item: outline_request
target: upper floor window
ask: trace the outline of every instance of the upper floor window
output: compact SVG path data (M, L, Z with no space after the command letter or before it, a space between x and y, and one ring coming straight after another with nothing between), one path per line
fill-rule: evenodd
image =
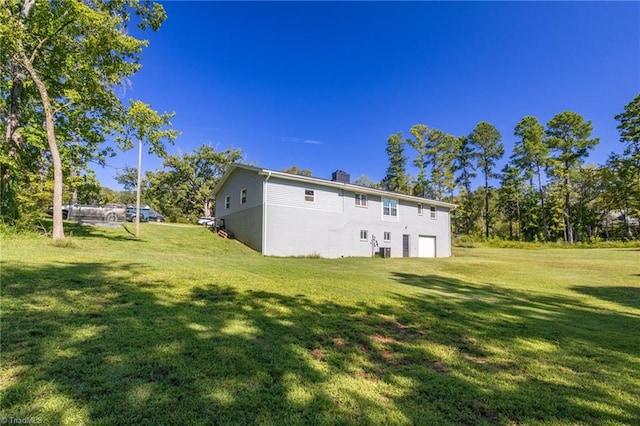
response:
M225 198L225 209L229 209L230 207L230 197L231 199L230 195L227 195Z
M384 241L387 242L391 240L391 232L384 232L383 235Z
M245 188L244 187L241 191L240 197L241 201L241 204L245 204L247 200L247 189Z
M307 190L309 189L305 190L305 201L310 202L314 202L315 200L315 194L314 190Z
M367 205L367 195L365 194L355 194L355 205L357 206L366 207Z
M418 203L417 208L418 215L422 216L423 214L423 208L422 204L419 204Z
M397 217L398 213L397 208L397 200L393 199L383 198L383 214L384 216L388 216Z
M430 209L430 218L432 219L436 219L437 217L437 211L435 206L431 206Z
M360 240L365 241L368 239L368 231L366 230L360 230Z

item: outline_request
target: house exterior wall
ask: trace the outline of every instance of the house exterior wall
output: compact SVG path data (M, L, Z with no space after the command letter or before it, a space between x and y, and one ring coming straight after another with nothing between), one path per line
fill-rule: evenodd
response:
M435 239L435 257L447 257L451 255L450 212L449 207L435 206L435 219L431 215L431 205L425 199L420 214L417 201L395 198L393 194L366 194L366 205L362 205L362 196L356 201L357 188L337 184L290 179L262 169L237 167L216 192L216 219L225 219L225 227L234 234L235 238L265 255L276 256L293 256L316 255L328 258L355 256L369 256L383 248L390 248L391 257L403 257L403 236L408 235L408 257L417 257L433 250L424 250L420 253L420 237L432 237L428 240L431 245ZM385 215L383 207L385 197L396 201L397 215ZM247 200L244 204L240 202L242 188L246 189ZM371 241L375 235L377 246L372 247ZM226 196L230 196L230 205L226 206Z
M263 177L253 171L238 168L234 172L220 189L216 197L215 214L216 219L224 219L225 228L233 233L236 239L258 251L262 251L263 227ZM246 189L246 202L242 203L241 197L243 189ZM226 206L226 196L230 197L229 207Z
M333 258L347 256L371 256L373 251L377 253L381 247L390 247L392 257L403 257L403 234L409 235L409 257L419 257L418 240L420 236L433 236L436 240L436 257L450 257L450 229L448 208L437 207L436 218L431 220L430 205L423 204L422 216L418 214L418 204L389 197L397 201L397 216L383 215L383 196L367 195L366 206L356 205L356 193L348 190L279 179L272 179L267 181L266 228L266 246L265 255L288 256L317 254L323 257ZM314 202L305 200L305 190L314 190ZM378 245L373 248L371 242L374 235ZM362 238L362 231L366 231L366 238Z

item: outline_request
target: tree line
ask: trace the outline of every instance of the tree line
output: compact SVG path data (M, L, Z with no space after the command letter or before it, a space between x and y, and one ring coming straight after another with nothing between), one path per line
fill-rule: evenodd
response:
M456 203L458 207L453 214L454 233L458 235L507 238L525 241L557 241L572 242L606 238L636 239L640 237L638 223L640 216L640 95L637 95L616 117L622 148L620 153L612 152L604 165L583 164L589 153L600 141L592 136L593 124L575 112L567 111L557 114L544 127L535 116L525 116L514 128L515 144L506 164L500 171L496 164L506 155L501 134L491 123L480 121L468 135L458 137L420 123L412 126L406 139L400 131L388 137L386 149L389 162L385 177L377 184L371 183L365 175L355 182L368 186L377 186L387 190ZM414 177L406 172L409 160L417 172ZM480 179L482 186L474 188L475 179ZM408 149L413 155L413 159L407 158ZM495 179L499 183L498 187L491 186Z
M0 129L3 135L0 146L0 225L31 227L49 206L53 206L53 239L64 238L61 207L63 202L111 201L132 202L131 172L142 185L142 199L176 221L212 213L211 189L229 165L242 160L242 151L234 149L219 152L205 146L182 156L168 156L164 144L173 143L179 132L171 128L172 113L159 113L140 100L123 101L122 89L141 67L141 53L148 42L131 36L130 26L157 31L167 16L161 4L148 1L7 0L0 5ZM638 238L637 220L640 215L640 94L616 115L622 150L611 154L604 165L584 165L584 160L600 140L591 136L593 125L574 112L559 113L544 126L533 116L524 117L514 128L516 143L504 169L495 170L505 153L500 132L491 123L481 122L467 135L457 137L423 124L412 126L406 139L401 132L389 136L386 149L390 164L383 180L377 184L362 176L355 183L457 203L453 223L455 234L493 236L529 241L563 240L569 242L594 238ZM122 193L101 188L93 170L93 164L105 165L117 150L130 150L137 144L142 160L142 148L163 158L163 168L138 177L140 168L123 170L117 177L126 188ZM413 154L410 164L418 171L415 177L407 174L407 150ZM294 166L291 173L311 174ZM476 179L484 184L474 189Z
M128 81L140 68L141 53L148 42L130 35L130 25L135 24L142 30L158 30L167 16L162 5L148 1L7 0L0 3L0 125L4 136L0 148L0 219L2 224L16 227L31 226L48 206L52 205L53 219L52 235L54 240L65 238L61 206L65 198L76 201L99 192L99 185L90 166L92 162L103 164L116 152L105 144L111 138L119 150L132 149L135 143L147 146L149 152L164 155L164 143L171 143L179 133L171 128L170 120L173 114L160 114L140 100L122 101L122 92Z

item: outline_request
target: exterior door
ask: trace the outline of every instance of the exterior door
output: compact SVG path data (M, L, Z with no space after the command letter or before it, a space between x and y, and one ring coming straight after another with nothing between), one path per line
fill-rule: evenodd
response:
M418 255L419 257L423 257L432 258L436 257L436 236L419 236Z
M409 241L410 243L409 238L410 236L406 234L404 234L403 237L403 257L409 257L410 250Z

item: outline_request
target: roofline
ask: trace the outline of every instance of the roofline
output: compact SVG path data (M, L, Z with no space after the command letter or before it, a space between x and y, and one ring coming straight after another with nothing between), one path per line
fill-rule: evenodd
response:
M214 189L212 195L215 197L228 178L235 169L240 168L247 170L254 171L263 176L270 176L295 181L342 189L357 193L385 196L391 196L395 198L403 200L455 209L457 205L452 203L399 193L347 183L344 183L321 178L299 175L262 168L242 164L234 163L223 176Z

